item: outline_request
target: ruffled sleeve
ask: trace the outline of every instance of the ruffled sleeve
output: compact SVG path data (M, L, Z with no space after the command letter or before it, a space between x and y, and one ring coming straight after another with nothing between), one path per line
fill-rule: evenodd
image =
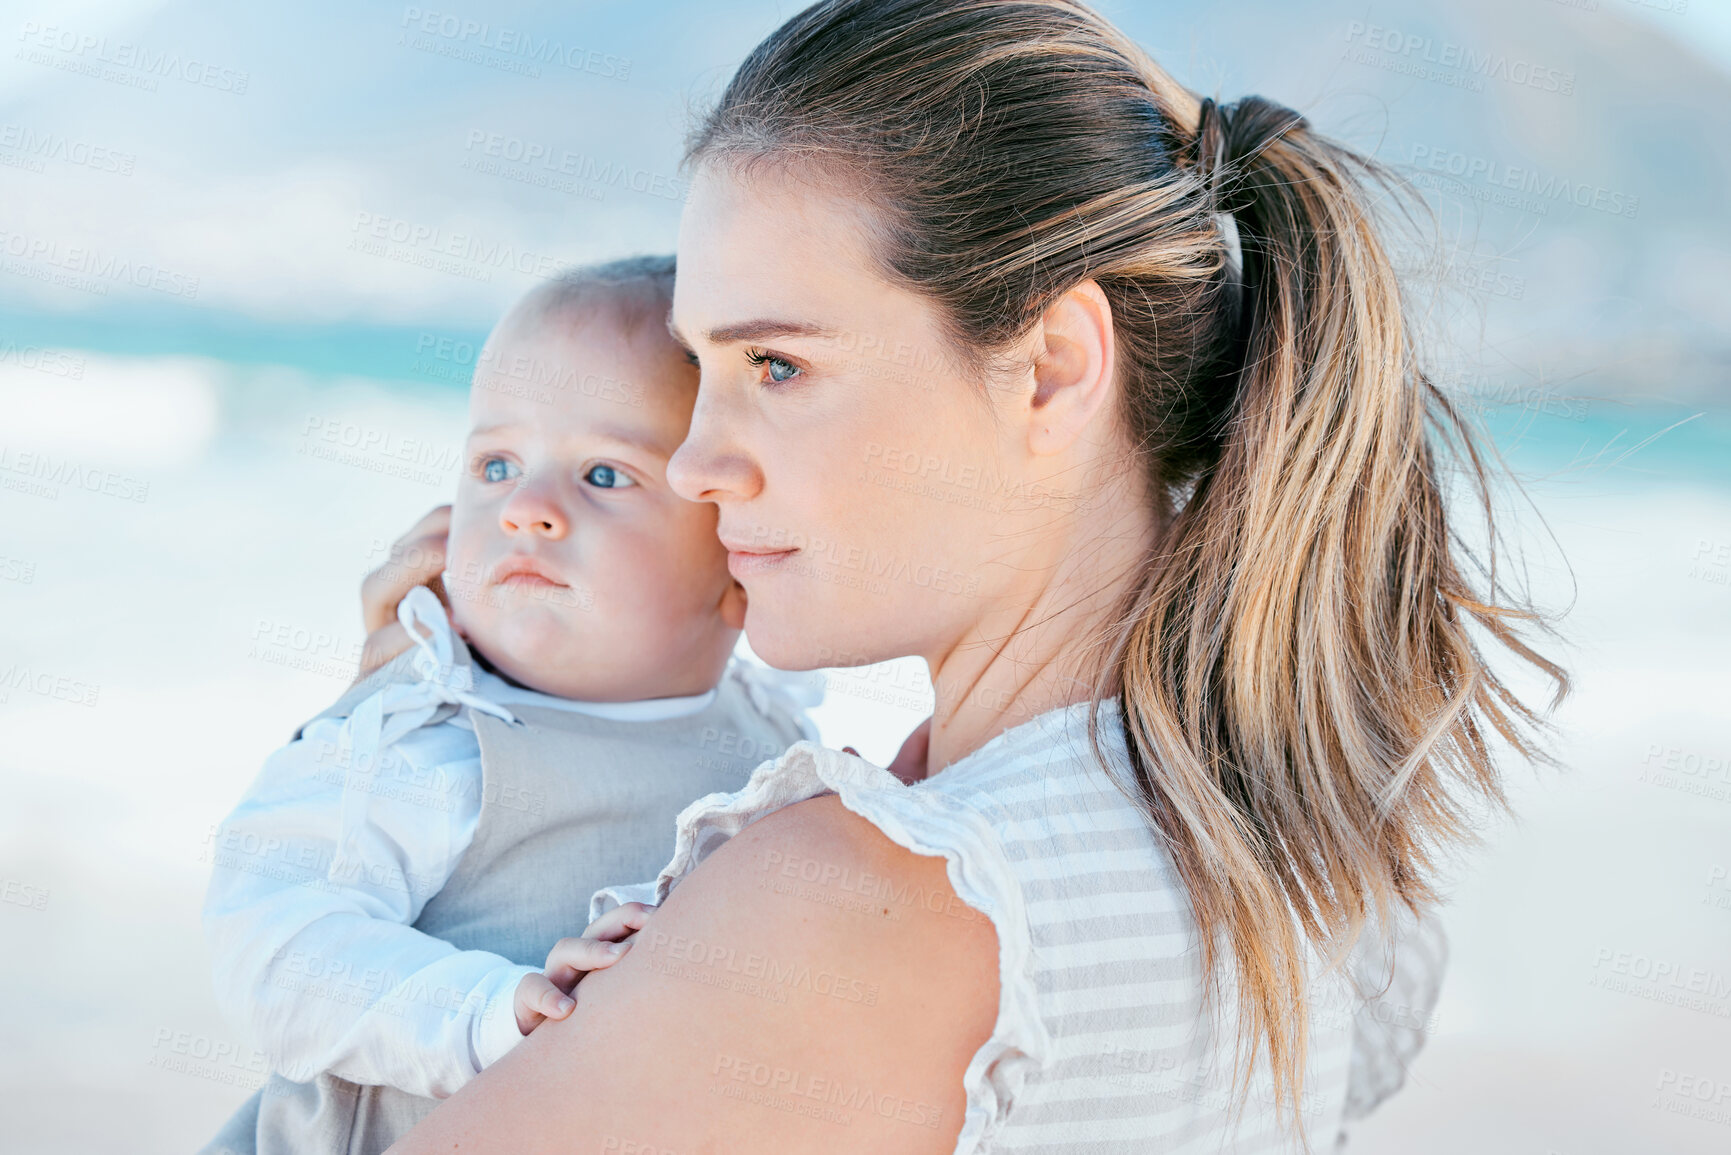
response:
M1363 1001L1355 1014L1352 1029L1352 1051L1343 1117L1349 1122L1370 1114L1378 1105L1402 1087L1409 1066L1427 1040L1447 963L1447 941L1435 910L1427 910L1419 917L1400 907L1391 944L1372 929L1363 936L1352 960L1352 973Z
M731 794L713 794L693 802L678 816L674 857L653 884L603 889L592 899L591 918L627 900L660 904L677 884L720 846L762 816L815 796L834 793L849 810L872 822L887 838L915 854L945 858L948 881L959 899L991 920L998 937L1000 995L994 1032L971 1060L964 1075L965 1115L955 1151L959 1155L986 1150L1030 1071L1047 1061L1053 1045L1038 1011L1033 973L1032 942L1022 891L993 828L980 812L938 787L943 777L909 786L865 759L803 740L756 769L744 789Z

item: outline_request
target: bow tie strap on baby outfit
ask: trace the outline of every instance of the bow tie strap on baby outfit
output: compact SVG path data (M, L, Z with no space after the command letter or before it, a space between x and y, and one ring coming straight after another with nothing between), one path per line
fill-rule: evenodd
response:
M339 834L327 877L332 881L353 877L353 871L366 869L366 851L361 841L369 826L370 809L381 787L378 771L381 753L410 732L426 724L445 706L467 707L515 724L516 719L506 708L475 692L472 664L458 660L455 635L443 607L427 587L415 587L399 604L396 616L416 645L408 664L415 681L390 683L358 704L341 728L338 751L340 763L346 767Z

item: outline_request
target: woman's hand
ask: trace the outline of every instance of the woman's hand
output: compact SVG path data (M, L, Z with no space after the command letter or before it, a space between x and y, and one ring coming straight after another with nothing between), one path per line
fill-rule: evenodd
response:
M388 559L364 578L361 590L364 626L368 633L363 647L358 678L363 678L408 649L413 642L396 618L398 604L416 586L426 585L449 608L440 577L445 567L446 541L451 519L451 506L444 505L434 508L392 546Z

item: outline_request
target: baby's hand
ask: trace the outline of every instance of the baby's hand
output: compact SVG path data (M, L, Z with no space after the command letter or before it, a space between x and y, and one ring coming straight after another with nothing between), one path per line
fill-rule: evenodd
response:
M653 907L631 901L613 909L591 923L581 937L561 939L550 951L542 973L531 973L524 976L515 992L514 1007L519 1031L526 1037L545 1020L567 1018L576 1006L572 993L584 974L610 966L629 951L631 937L644 926Z
M426 584L449 609L449 602L439 578L445 566L445 555L452 507L444 504L432 510L391 547L390 556L366 577L362 585L363 618L367 635L363 645L358 678L363 678L409 648L414 643L397 619L397 606L413 588Z

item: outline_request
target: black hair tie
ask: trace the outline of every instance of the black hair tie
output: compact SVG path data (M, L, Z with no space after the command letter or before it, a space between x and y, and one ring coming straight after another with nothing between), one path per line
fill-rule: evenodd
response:
M1296 129L1308 129L1308 122L1300 113L1274 102L1253 94L1228 105L1221 105L1212 98L1204 98L1201 103L1193 146L1194 163L1219 211L1232 212L1244 207L1236 203L1243 175L1271 144Z

